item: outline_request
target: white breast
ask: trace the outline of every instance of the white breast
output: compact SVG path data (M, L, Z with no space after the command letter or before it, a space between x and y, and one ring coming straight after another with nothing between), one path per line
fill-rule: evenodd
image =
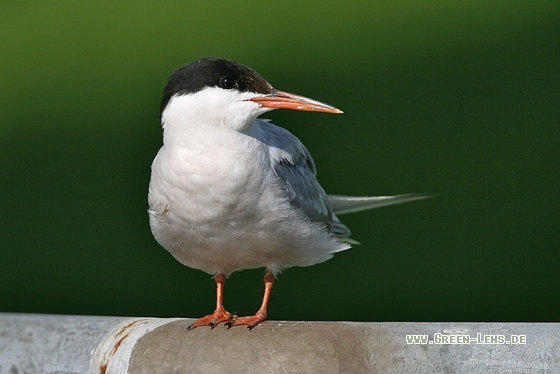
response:
M152 165L152 174L149 193L150 219L152 230L158 242L171 252L178 260L186 265L208 271L206 267L200 263L213 262L212 258L223 256L221 252L235 243L240 232L249 229L255 230L262 225L262 214L259 210L259 203L264 196L271 193L270 188L264 182L270 170L261 166L267 164L265 151L255 144L244 144L252 140L233 131L230 136L241 139L228 139L220 133L211 142L201 139L192 138L190 143L180 147L175 144L165 145L161 148ZM242 152L250 147L254 152Z

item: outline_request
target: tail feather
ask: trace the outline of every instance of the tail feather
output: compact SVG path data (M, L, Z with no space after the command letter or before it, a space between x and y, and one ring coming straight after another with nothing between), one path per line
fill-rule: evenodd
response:
M412 194L405 194L393 196L354 197L352 196L332 195L328 195L329 201L335 214L338 215L357 212L370 209L412 201L424 199L436 196L438 194L417 193Z

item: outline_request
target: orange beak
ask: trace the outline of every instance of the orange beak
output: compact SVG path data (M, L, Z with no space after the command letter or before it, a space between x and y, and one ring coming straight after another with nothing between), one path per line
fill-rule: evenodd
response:
M263 107L274 109L279 109L281 108L286 109L317 112L333 113L338 114L344 112L332 106L306 97L278 90L274 90L272 94L266 96L251 98L249 101L257 102Z

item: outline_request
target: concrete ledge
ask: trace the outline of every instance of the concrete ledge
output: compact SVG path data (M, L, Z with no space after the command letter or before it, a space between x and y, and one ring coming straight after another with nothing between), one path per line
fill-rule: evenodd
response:
M227 330L223 325L214 329L200 328L188 332L186 328L193 320L147 318L0 314L0 373L152 373L401 373L503 373L560 373L560 323L376 323L334 322L288 322L268 321L249 331L243 327ZM407 344L406 335L426 336L431 343ZM511 344L512 335L518 336L518 344ZM467 335L471 338L470 344L464 341ZM521 344L524 335L525 343Z

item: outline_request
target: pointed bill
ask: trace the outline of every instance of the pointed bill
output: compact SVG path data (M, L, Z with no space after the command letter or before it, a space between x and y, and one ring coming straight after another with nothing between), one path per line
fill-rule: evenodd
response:
M310 98L294 94L278 90L274 90L272 94L264 96L251 98L250 101L257 102L263 107L274 109L287 109L304 111L321 112L338 114L343 112L335 107L312 99Z

